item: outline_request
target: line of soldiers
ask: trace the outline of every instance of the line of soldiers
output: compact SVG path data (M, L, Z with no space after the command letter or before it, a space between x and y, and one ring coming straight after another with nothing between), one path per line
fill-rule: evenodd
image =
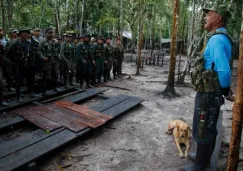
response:
M75 87L74 78L76 75L76 83L80 83L80 88L83 88L83 83L86 82L86 87L91 88L94 86L98 86L102 83L101 79L103 76L103 81L106 82L111 79L110 73L113 67L113 73L114 79L122 76L122 63L124 54L120 39L116 39L116 43L115 47L111 46L111 38L107 37L105 41L102 35L97 35L97 41L90 42L90 35L86 34L74 40L74 35L70 33L63 35L63 38L54 37L54 32L52 28L45 28L45 38L40 36L40 29L34 29L33 31L27 28L23 28L19 30L14 29L9 34L9 39L4 36L3 28L0 28L0 106L9 106L3 99L3 74L7 83L8 91L16 91L17 99L19 103L23 102L20 89L26 84L31 98L35 98L39 96L35 90L36 79L38 74L42 78L40 84L42 91L42 96L47 95L47 87L51 87L54 91L58 92L61 90L57 88L58 80L63 81L65 89L70 85Z

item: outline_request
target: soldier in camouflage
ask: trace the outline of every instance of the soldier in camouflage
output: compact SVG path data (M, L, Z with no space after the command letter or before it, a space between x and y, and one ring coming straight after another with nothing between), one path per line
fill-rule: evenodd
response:
M108 37L106 38L105 51L105 64L104 77L109 80L111 80L110 73L112 68L113 54L113 48L110 43L111 41L110 37Z
M61 44L61 51L60 53L64 68L64 84L66 89L67 87L67 80L69 76L69 83L71 86L75 86L77 84L74 84L73 79L75 73L76 65L76 48L73 42L72 41L72 34L68 34L65 41Z
M92 65L95 64L93 53L93 50L91 45L89 41L90 37L88 34L85 34L84 37L84 42L77 45L76 51L77 53L77 62L80 66L81 71L80 74L80 88L84 87L83 86L83 82L85 78L87 88L92 88L92 87L90 83L91 78L92 74Z
M123 45L122 47L121 42L119 38L116 41L116 46L114 48L114 59L113 68L114 80L116 77L120 77L121 79L122 75L122 64L124 56Z
M104 39L102 35L98 35L97 38L97 45L94 46L94 55L96 70L96 75L98 79L98 83L101 83L101 78L104 72L104 68L105 56L105 48L103 43L104 41ZM104 82L107 82L106 77L104 77Z
M8 90L9 91L14 92L15 90L16 89L12 88L14 80L13 76L12 72L13 73L14 68L16 68L16 66L13 66L13 65L10 59L8 58L4 58L4 64L2 69L6 79ZM8 52L9 48L13 41L17 39L18 35L16 34L18 34L18 30L16 29L12 29L9 34L9 38L10 38L7 42L6 46L5 47L5 51Z
M80 78L81 66L79 62L77 62L76 65L76 83L80 83ZM82 34L79 38L79 41L76 45L76 47L80 45L81 44L83 44L84 38L84 37ZM76 54L77 56L77 53Z
M9 106L9 104L4 101L3 98L3 68L2 70L4 63L5 53L5 49L3 45L0 44L0 106Z
M32 44L31 43L28 39L29 38L30 30L26 28L22 28L21 30L20 28L19 34L20 38L15 40L10 46L9 49L8 54L8 58L16 64L16 69L14 74L16 75L16 89L17 101L22 104L23 100L20 95L20 89L24 82L24 78L26 79L28 90L30 94L31 97L37 97L37 95L33 93L34 86L33 71L35 60L35 56L34 54L36 50L36 45Z
M45 39L41 42L40 43L38 47L38 54L40 58L44 61L43 74L43 91L42 93L44 97L46 94L47 85L48 81L51 81L53 90L57 92L61 92L60 91L57 87L59 65L60 45L57 40L53 38L54 34L54 32L52 28L47 28L45 31L46 35Z

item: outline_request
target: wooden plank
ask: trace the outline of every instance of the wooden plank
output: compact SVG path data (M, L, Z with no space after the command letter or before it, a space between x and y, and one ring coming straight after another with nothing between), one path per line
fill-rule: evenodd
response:
M68 101L75 103L79 103L83 101L93 97L100 93L105 91L106 90L108 89L100 88L96 88L94 89L89 89L82 93L76 94L69 97L64 98L63 100Z
M32 145L17 152L0 159L0 170L3 171L8 171L16 169L30 162L31 161L35 160L44 155L58 148L59 147L64 145L72 140L74 140L76 137L75 133L72 132L68 130L64 130L60 132L39 142Z
M7 141L3 143L0 145L0 149L1 153L0 154L0 158L2 158L8 155L16 152L33 144L38 142L55 134L63 130L63 128L60 129L55 131L54 131L49 134L44 132L43 130L39 129L28 134L26 134L20 137L14 139L10 141Z
M23 103L18 103L16 99L14 99L8 102L9 106L6 107L0 106L0 112L3 112L12 110L17 108L22 107L25 105L32 103L33 101L37 101L46 99L52 97L63 94L70 91L74 90L77 87L71 87L67 89L66 89L63 87L61 87L60 90L60 92L56 92L52 90L48 91L48 95L43 97L44 96L42 96L35 98L30 98L29 95L26 95L22 94L24 95L23 99Z
M60 110L58 112L62 113L66 115L72 116L74 121L79 122L92 128L96 128L104 124L106 122L102 120L98 118L96 118L90 117L78 112L74 111L70 109L59 106L56 110ZM50 108L56 108L56 106L57 105L53 104L48 107Z
M117 104L120 103L125 100L129 98L130 98L130 96L121 94L118 95L102 102L91 107L89 108L96 111L101 112L107 109L112 107Z
M65 94L61 96L56 97L42 101L42 103L48 103L61 99L66 97L69 96L80 93L86 91L82 89L82 90L75 91L67 94Z
M116 117L122 114L135 107L144 101L144 100L138 97L132 97L128 99L108 109L103 111L103 113L104 113L113 117Z
M19 124L25 121L24 119L18 116L14 117L10 117L3 119L0 120L0 130L10 127L14 125Z
M72 115L71 110L70 112L66 111L65 111L66 113L63 112L61 108L56 105L52 104L51 105L43 106L36 106L32 108L35 109L38 114L59 124L75 132L78 132L88 127L88 126L82 123L78 120L79 118Z
M64 107L80 113L81 114L86 116L90 118L103 120L104 122L109 120L113 118L109 116L98 112L90 109L86 106L83 106L77 105L71 102L65 101L58 101L54 103L56 104L56 105Z
M15 112L20 116L32 123L41 128L45 130L52 131L61 127L62 126L55 122L53 122L53 121L46 118L38 114L39 111L35 111L37 110L34 108L28 107L30 108L25 108L16 110Z

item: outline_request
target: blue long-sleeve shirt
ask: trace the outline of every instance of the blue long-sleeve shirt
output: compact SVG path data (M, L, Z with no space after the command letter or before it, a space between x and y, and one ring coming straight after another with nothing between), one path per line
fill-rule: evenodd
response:
M222 88L226 88L230 86L231 82L231 75L230 62L232 55L232 46L231 42L227 36L223 34L216 34L211 37L208 42L204 52L205 63L204 66L206 70L208 70L212 68L212 64L214 63L214 69L218 74L219 81ZM227 30L223 27L216 30L216 31L220 30L221 31L225 31Z

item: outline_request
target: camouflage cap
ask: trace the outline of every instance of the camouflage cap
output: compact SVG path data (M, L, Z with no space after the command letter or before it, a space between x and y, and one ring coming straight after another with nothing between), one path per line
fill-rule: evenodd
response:
M229 11L227 6L226 5L222 5L216 6L217 5L213 6L213 7L209 9L210 8L203 8L203 11L206 13L210 12L208 11L213 11L217 13L223 17L228 19L229 17L230 19L231 15L230 11Z
M19 34L23 33L27 33L30 34L30 29L25 27L23 27L19 29Z
M104 36L100 34L97 36L97 40L104 40Z
M53 29L50 27L45 29L45 33L53 32Z
M111 39L113 39L111 37L107 37L106 40Z
M11 29L9 33L11 34L14 33L18 33L18 30L16 29Z
M88 38L86 37L90 38L90 34L89 33L85 33L83 36L84 38Z
M80 39L84 39L84 36L82 35L78 38Z

